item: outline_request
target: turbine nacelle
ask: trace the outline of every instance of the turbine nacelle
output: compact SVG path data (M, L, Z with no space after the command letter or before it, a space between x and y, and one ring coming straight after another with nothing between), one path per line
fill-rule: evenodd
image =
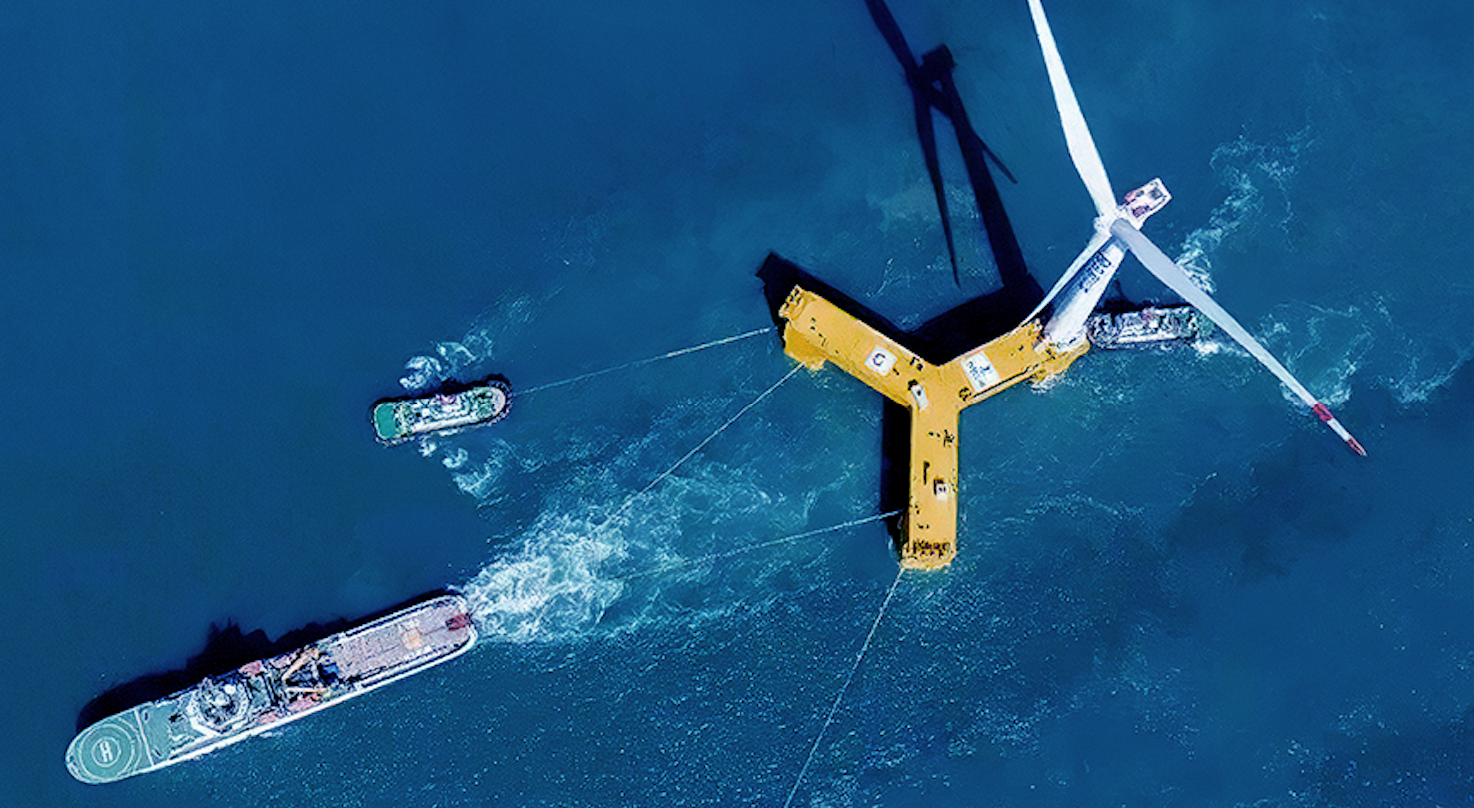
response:
M1118 218L1124 218L1131 222L1137 229L1141 228L1146 219L1164 207L1172 198L1159 177L1155 178L1148 183L1126 194L1122 205L1117 208ZM1106 229L1110 229L1108 223Z
M1160 178L1155 178L1148 183L1126 194L1123 201L1112 210L1096 217L1094 221L1094 228L1097 233L1108 233L1112 224L1118 219L1125 219L1139 229L1149 217L1164 207L1172 198Z

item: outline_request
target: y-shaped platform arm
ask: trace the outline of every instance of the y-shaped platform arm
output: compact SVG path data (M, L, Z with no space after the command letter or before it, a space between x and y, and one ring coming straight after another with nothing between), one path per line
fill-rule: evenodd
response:
M831 361L875 390L908 409L911 415L908 505L904 521L901 554L901 566L916 569L940 569L951 563L956 553L959 418L961 409L1023 380L1057 373L1085 351L1084 346L1063 355L1035 352L1040 330L1033 321L938 367L819 296L795 286L778 314L788 322L784 331L785 352L814 371Z

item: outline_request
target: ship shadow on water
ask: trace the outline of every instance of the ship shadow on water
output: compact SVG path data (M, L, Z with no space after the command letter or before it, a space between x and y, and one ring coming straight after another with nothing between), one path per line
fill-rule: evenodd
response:
M912 95L917 137L936 198L944 237L955 280L961 282L937 148L933 112L939 112L952 124L982 225L1001 281L999 290L971 299L906 333L858 301L786 259L771 253L757 272L774 323L783 327L778 311L795 285L819 294L843 310L932 363L941 364L1002 335L1019 325L1043 298L1043 289L1029 272L992 175L990 162L1013 181L1011 174L974 131L951 75L956 63L945 45L927 52L918 63L883 0L865 0L873 20L901 67ZM903 510L907 505L909 458L909 414L904 407L882 397L882 462L879 497L882 512ZM898 517L888 521L898 553L902 535Z
M246 634L235 622L227 622L223 627L211 624L203 651L189 659L183 668L145 675L111 688L88 702L79 713L76 724L77 733L100 720L139 705L166 697L210 677L222 675L253 661L292 652L310 643L449 593L444 589L430 591L357 619L350 620L341 618L324 623L315 623L287 632L273 642L260 628Z

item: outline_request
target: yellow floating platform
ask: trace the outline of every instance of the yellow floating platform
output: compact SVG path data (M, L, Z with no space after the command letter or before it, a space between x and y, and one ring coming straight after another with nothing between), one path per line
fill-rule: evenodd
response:
M955 558L958 490L958 429L961 409L1025 380L1039 380L1063 371L1089 348L1087 342L1063 354L1040 346L1040 324L1033 320L944 364L933 365L820 296L795 285L778 313L786 322L784 333L785 353L816 372L828 360L911 412L908 506L904 516L900 563L905 568L931 570L945 568Z

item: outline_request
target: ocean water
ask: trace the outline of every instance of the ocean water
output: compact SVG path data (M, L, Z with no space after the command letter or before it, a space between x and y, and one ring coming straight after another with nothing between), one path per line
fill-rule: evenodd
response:
M948 127L938 124L963 270L954 284L900 71L860 0L758 3L346 4L12 3L0 18L0 308L0 375L9 430L0 470L3 806L490 806L784 805L823 806L1474 806L1474 509L1471 237L1474 67L1466 3L1049 1L1048 11L1083 108L1118 191L1162 176L1175 198L1146 228L1338 413L1371 453L1358 460L1234 346L1084 357L1065 377L969 408L962 421L961 556L947 572L902 576L880 520L881 399L836 370L794 373L774 331L560 386L546 385L772 325L755 271L771 250L908 329L998 286ZM440 586L472 597L486 641L457 661L202 760L101 788L72 781L62 757L84 706L111 687L184 666L222 625L275 637L314 622L360 617ZM1069 163L1024 2L893 2L893 12L917 54L947 43L973 125L1019 180L1000 189L1032 273L1047 288L1090 236L1091 206ZM370 438L368 405L417 384L493 373L524 391L504 423L418 446L382 448ZM1162 294L1139 268L1127 267L1120 290L1136 300Z

